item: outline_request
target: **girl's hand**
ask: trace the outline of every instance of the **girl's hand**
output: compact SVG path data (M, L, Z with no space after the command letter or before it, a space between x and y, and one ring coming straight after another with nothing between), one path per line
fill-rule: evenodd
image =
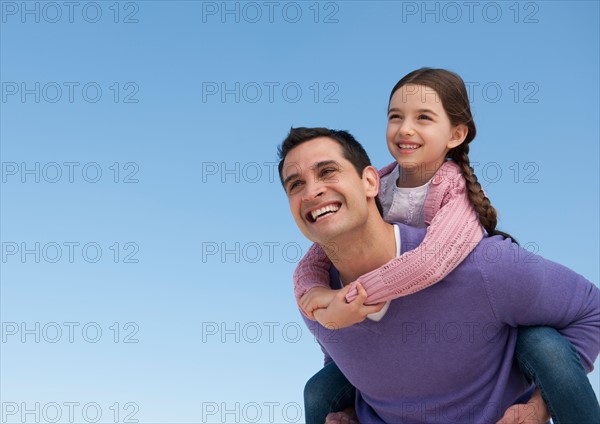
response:
M322 287L314 287L305 293L299 300L299 305L307 317L312 320L315 320L314 313L315 310L321 308L327 308L335 296L338 290Z
M348 304L345 297L352 285L346 286L340 290L337 290L333 299L325 309L318 309L314 311L314 315L317 321L326 328L333 329L340 329L362 322L369 314L379 312L385 305L385 301L374 305L365 305L364 302L367 298L367 294L361 284L357 283L356 287L358 292L357 298Z

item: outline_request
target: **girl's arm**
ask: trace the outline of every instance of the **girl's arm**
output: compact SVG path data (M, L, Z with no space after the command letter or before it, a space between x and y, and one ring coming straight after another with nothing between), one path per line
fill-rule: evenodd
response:
M466 183L458 166L449 160L438 171L434 177L425 202L425 221L429 226L426 236L420 245L396 258L379 268L360 277L354 282L346 297L349 303L357 298L356 282L360 282L368 294L365 304L375 304L415 293L438 282L446 276L470 253L483 237L483 229L467 195ZM294 292L303 312L313 320L312 311L318 308L326 307L335 295L335 291L329 288L329 270L331 263L322 249L315 243L300 262L294 274ZM317 291L313 291L314 296L301 298L307 291L316 287L322 287ZM394 168L390 165L381 170L381 174L385 175Z
M319 307L323 308L328 306L336 291L331 289L329 284L330 282L329 270L332 264L325 252L318 244L314 243L298 264L294 272L293 280L294 282L294 294L299 307L304 314L309 318L314 320L313 311Z
M448 161L438 171L432 181L425 203L425 221L429 226L425 237L419 246L390 261L381 267L362 276L357 279L368 293L366 304L373 304L412 294L424 289L438 282L450 273L457 265L461 263L481 240L484 232L477 215L468 198L465 181L459 168L455 163ZM345 298L350 302L358 296L354 282L352 288Z

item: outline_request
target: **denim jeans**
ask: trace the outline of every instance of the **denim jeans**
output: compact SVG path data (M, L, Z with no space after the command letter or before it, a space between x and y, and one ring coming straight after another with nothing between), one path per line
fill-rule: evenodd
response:
M551 414L554 424L600 424L600 406L574 347L553 328L547 327L519 327L515 357L523 373L538 387ZM316 373L307 383L304 390L305 412L306 424L323 424L328 413L340 411L355 404L355 390L338 368L336 364L332 362Z
M572 345L553 328L547 327L519 327L515 357L521 370L538 388L551 414L554 424L600 424L600 406L582 365L578 354Z
M331 412L335 412L343 410L354 405L355 399L355 389L342 373L334 362L330 362L312 377L308 381L305 386L304 392L305 414L305 420L306 424L324 424L327 414Z

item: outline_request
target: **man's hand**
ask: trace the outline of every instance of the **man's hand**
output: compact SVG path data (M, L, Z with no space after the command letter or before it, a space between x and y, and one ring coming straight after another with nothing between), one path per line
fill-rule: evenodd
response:
M322 308L314 310L314 315L317 321L326 328L335 329L339 329L347 327L363 321L369 314L378 312L384 307L385 302L380 303L373 305L365 305L364 302L367 298L367 294L361 284L357 283L358 296L355 300L349 303L346 301L345 297L352 285L346 286L340 290L337 290L333 299L325 309Z
M550 419L550 415L545 403L542 398L537 388L536 388L531 398L527 404L521 404L513 405L507 409L502 419L496 424L546 424Z
M322 287L314 287L304 294L299 301L299 305L307 317L312 320L315 320L314 313L315 310L321 308L327 308L335 296L338 290Z
M333 413L329 413L326 418L325 424L360 424L355 414L354 408L347 408L346 410L338 412Z

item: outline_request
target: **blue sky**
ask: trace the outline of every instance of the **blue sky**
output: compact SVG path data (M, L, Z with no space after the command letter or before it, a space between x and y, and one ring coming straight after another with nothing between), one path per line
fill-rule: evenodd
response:
M493 2L399 2L390 1L224 2L176 1L22 2L2 1L0 29L2 99L0 103L2 180L1 207L1 395L5 422L22 422L23 409L36 410L40 422L67 422L71 413L76 422L253 422L304 422L301 409L303 383L320 367L322 356L294 306L291 278L294 266L310 245L295 227L275 171L276 148L291 126L323 126L349 130L362 142L377 166L392 162L385 145L386 107L390 89L404 74L423 66L448 68L460 74L467 83L478 132L470 150L474 168L499 214L500 227L515 235L528 249L570 267L598 285L599 279L599 5L595 1ZM599 373L589 375L598 394ZM24 416L33 423L36 412Z

